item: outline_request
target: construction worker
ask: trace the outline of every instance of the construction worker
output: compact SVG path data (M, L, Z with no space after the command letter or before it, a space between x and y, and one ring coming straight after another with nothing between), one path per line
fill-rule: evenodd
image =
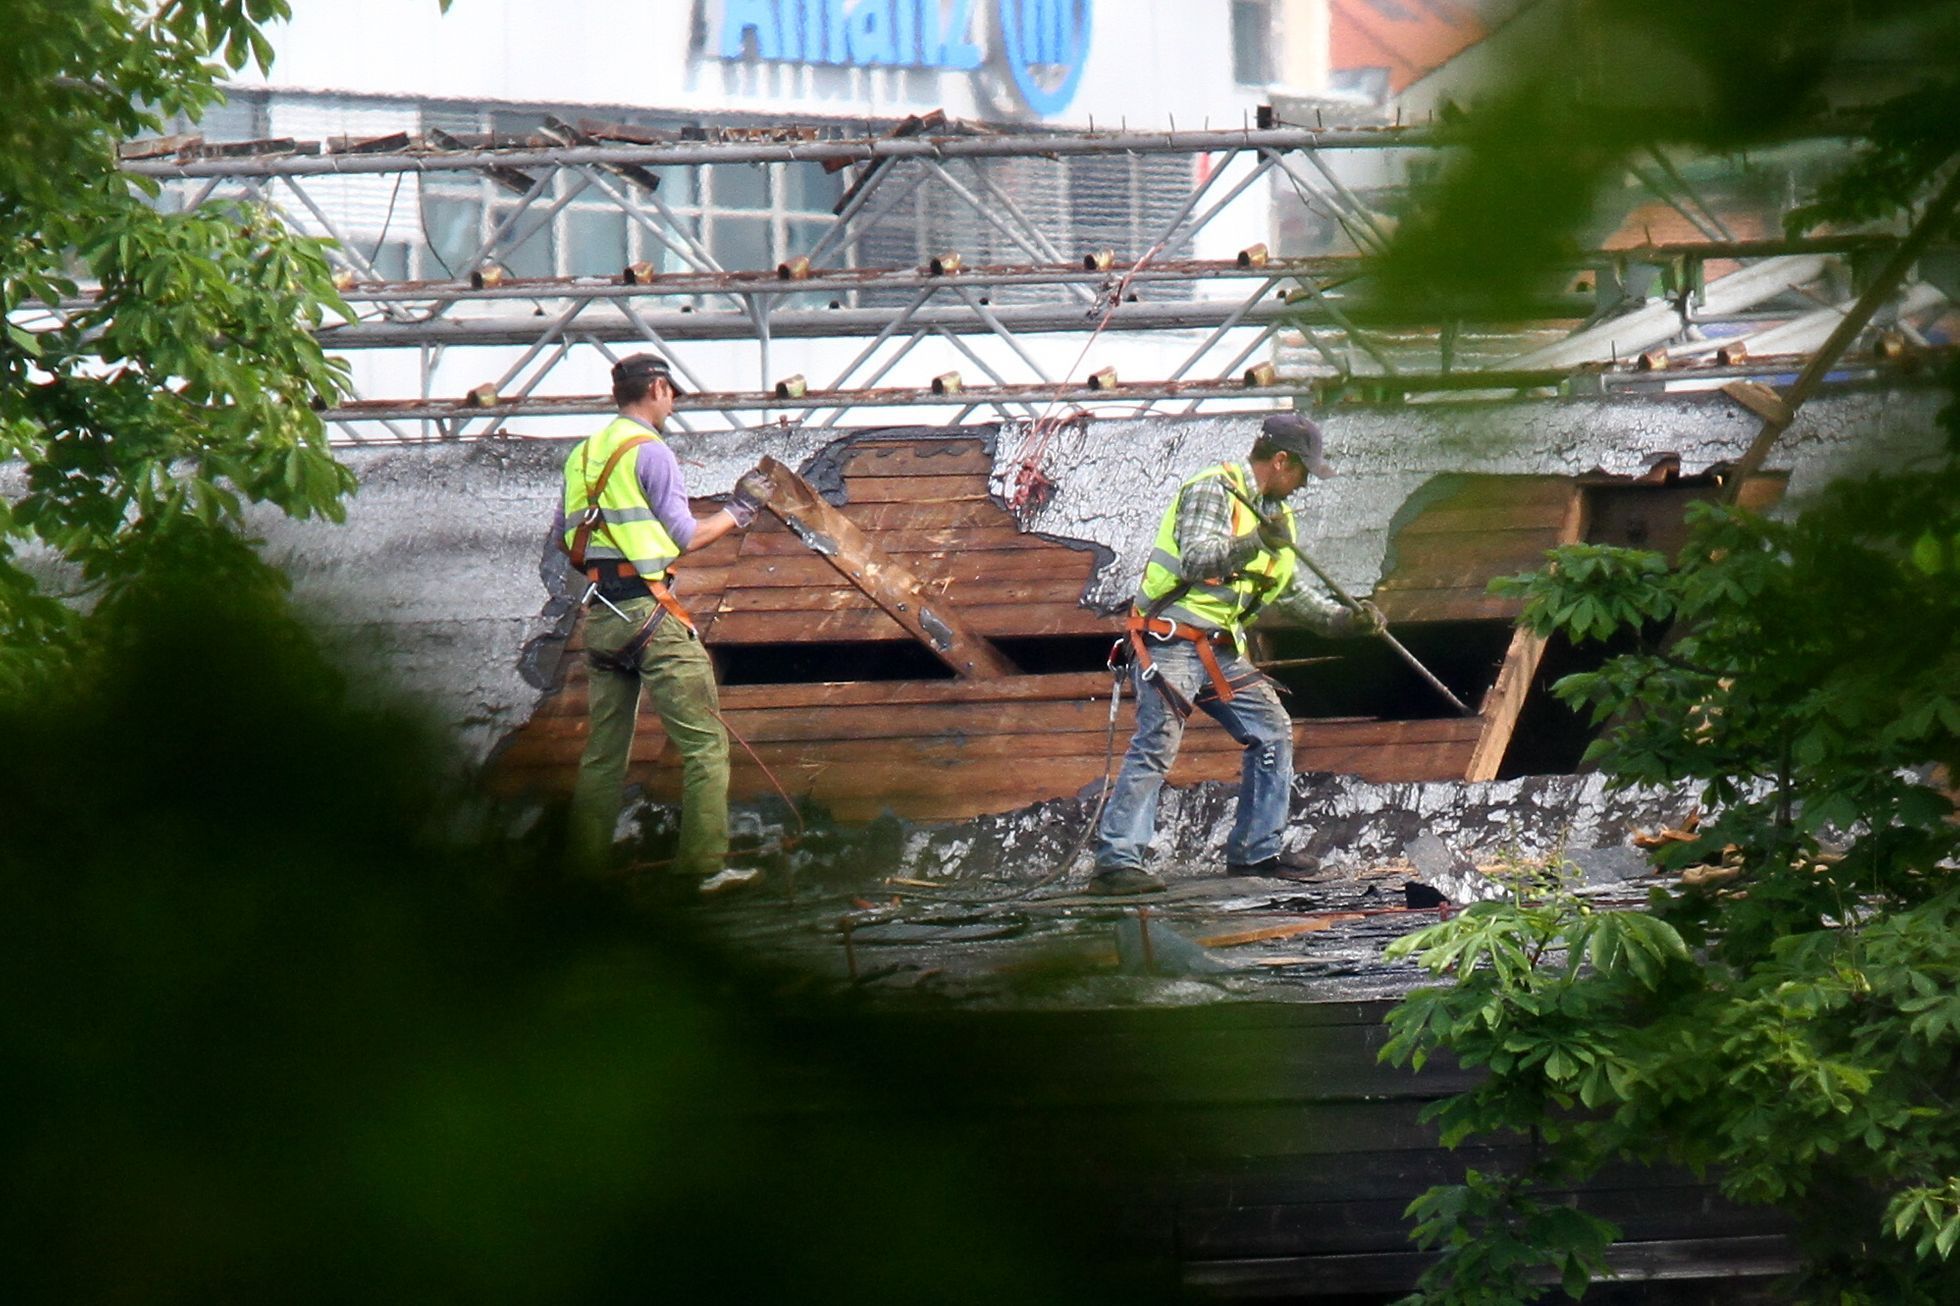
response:
M1318 425L1292 412L1267 416L1247 462L1212 465L1184 482L1163 515L1126 630L1136 705L1136 729L1099 824L1090 892L1115 895L1161 892L1166 886L1141 866L1155 829L1156 803L1194 706L1219 721L1244 748L1237 816L1226 846L1227 874L1309 879L1319 868L1315 858L1281 848L1292 776L1292 726L1272 684L1247 658L1245 626L1264 612L1278 611L1331 635L1374 632L1382 628L1380 613L1365 601L1357 612L1296 583L1296 514L1285 501L1313 476L1332 476Z
M728 747L712 665L690 618L669 589L670 567L678 558L748 526L774 487L760 469L743 475L727 505L703 519L693 515L677 459L660 434L679 392L666 359L639 353L619 361L612 370L612 392L619 416L573 449L565 462L563 500L555 526L573 565L586 576L589 730L572 803L573 852L587 866L599 865L612 843L642 688L649 695L682 765L683 787L677 871L698 878L701 891L713 893L752 881L757 871L728 866Z

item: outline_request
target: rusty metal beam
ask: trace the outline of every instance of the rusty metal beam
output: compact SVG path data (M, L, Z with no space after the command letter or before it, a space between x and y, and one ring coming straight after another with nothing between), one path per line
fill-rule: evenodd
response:
M411 281L357 280L344 287L343 296L350 303L486 302L562 298L622 299L699 296L722 293L771 296L842 295L867 291L916 289L948 281L922 268L815 269L799 280L766 270L661 273L628 282L622 277L508 278L495 285L474 286L467 278ZM1095 270L1074 263L970 266L957 273L958 284L980 287L1070 284L1097 286L1120 274L1135 287L1161 283L1313 276L1324 282L1362 279L1368 264L1357 254L1275 258L1255 267L1234 259L1158 259L1138 269ZM1896 236L1851 235L1819 238L1666 243L1582 253L1566 261L1575 269L1610 261L1671 263L1684 259L1741 259L1806 254L1882 253L1898 245ZM93 300L82 295L62 301L61 308L72 312L93 306Z
M987 640L966 627L955 606L943 596L934 596L917 576L878 547L839 509L831 505L798 473L773 458L765 456L760 463L776 484L766 506L786 527L963 679L991 679L1019 674L1018 669Z
M1623 393L1654 392L1696 381L1713 390L1726 381L1764 376L1787 376L1802 365L1802 358L1759 358L1739 364L1672 368L1663 372L1599 365L1526 371L1279 378L1269 385L1246 384L1241 377L1172 381L1126 381L1105 388L1084 383L969 386L948 394L928 387L810 390L791 396L772 391L687 393L678 400L676 412L789 414L836 408L919 407L961 408L1066 404L1121 407L1155 399L1234 400L1290 400L1308 396L1317 404L1345 402L1392 402L1410 395L1512 395L1522 390ZM524 401L472 406L464 398L354 402L323 411L324 420L341 423L396 419L478 419L611 414L617 408L608 395L535 397ZM1841 362L1833 371L1853 383L1862 378L1925 376L1940 360L1960 354L1960 348L1948 347L1896 361L1873 358L1856 364Z
M1429 148L1452 143L1451 133L1427 127L1383 127L1326 130L1289 127L1265 129L996 134L862 139L719 142L677 142L666 144L409 151L395 154L264 155L245 158L179 160L131 159L123 165L127 172L170 179L218 176L327 175L407 171L472 171L600 164L646 167L785 162L854 163L915 158L935 159L1021 157L1033 153L1056 157L1207 153L1236 149L1259 150Z

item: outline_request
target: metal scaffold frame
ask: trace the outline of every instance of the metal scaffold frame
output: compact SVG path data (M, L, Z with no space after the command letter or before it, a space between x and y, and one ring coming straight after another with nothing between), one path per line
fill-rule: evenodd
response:
M1778 370L1723 338L1801 345L1803 313L1832 315L1854 260L1891 244L1885 236L1813 241L1735 240L1663 152L1632 174L1703 234L1703 241L1597 251L1574 262L1597 273L1587 289L1546 295L1531 309L1545 346L1452 368L1459 323L1395 320L1367 301L1367 259L1387 246L1385 223L1323 153L1362 150L1447 151L1451 135L1430 127L1008 134L967 132L933 117L873 139L826 139L807 127L734 133L736 139L648 140L644 131L547 120L546 136L478 144L448 136L213 145L182 138L125 147L127 171L172 185L186 208L228 199L266 206L297 228L325 237L353 318L319 332L331 351L412 351L420 381L416 397L357 396L324 414L342 440L386 442L493 435L514 418L605 412L604 396L550 395L543 384L580 345L610 357L644 344L664 352L691 391L675 421L694 431L780 420L834 427L861 410L927 406L960 422L975 414L1027 422L1065 405L1116 405L1128 415L1337 392L1395 395L1474 389L1653 387L1655 368L1687 365L1707 384ZM724 269L660 194L654 168L714 169L776 162L858 168L815 244L771 269ZM316 179L441 174L485 175L512 199L471 255L443 281L388 281L309 187ZM1073 249L976 161L1191 156L1190 193L1170 199L1133 251ZM501 261L580 197L612 204L679 266L672 272L636 264L611 277L513 279ZM1349 247L1343 253L1279 259L1257 244L1226 260L1191 257L1194 241L1235 201L1263 183L1297 199ZM913 268L859 266L859 245L869 227L910 205L955 207L1024 263L972 266L950 249ZM689 358L696 347L733 344L754 349L755 390L710 390ZM863 342L823 377L778 374L779 341ZM1100 363L1141 337L1176 341L1162 377L1120 379ZM497 351L466 393L437 396L436 370L465 350ZM1656 267L1670 294L1626 313L1629 267ZM1437 329L1440 366L1416 365L1388 339ZM1308 350L1308 364L1284 380L1264 361L1282 336ZM1718 259L1743 265L1734 293L1706 295L1700 268ZM904 375L929 346L962 359L961 371ZM1601 367L1593 338L1604 327L1624 368Z

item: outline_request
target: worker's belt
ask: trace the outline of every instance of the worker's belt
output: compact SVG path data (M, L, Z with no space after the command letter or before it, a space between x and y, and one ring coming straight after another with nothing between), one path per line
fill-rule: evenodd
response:
M1183 640L1194 644L1210 684L1199 692L1197 703L1210 697L1226 703L1234 698L1237 690L1257 677L1257 672L1236 684L1224 674L1213 645L1231 640L1229 633L1219 630L1206 630L1164 617L1150 617L1133 609L1125 626L1131 653L1141 679L1154 683L1180 717L1188 716L1195 704L1162 677L1155 667L1149 653L1149 643Z
M638 675L644 652L659 622L670 614L685 627L691 636L698 636L697 626L663 579L639 576L630 563L607 560L588 567L586 575L600 588L600 596L606 597L600 575L601 569L615 569L620 579L630 578L643 588L630 598L652 597L657 605L631 640L615 652L608 653L588 648L586 652L588 663L596 669L627 675Z

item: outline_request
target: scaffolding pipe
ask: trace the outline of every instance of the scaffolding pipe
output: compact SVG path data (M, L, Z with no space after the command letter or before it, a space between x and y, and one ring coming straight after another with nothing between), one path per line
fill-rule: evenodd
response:
M408 171L473 171L493 167L513 169L618 164L647 167L755 163L832 162L846 164L879 160L985 158L1025 156L1079 157L1118 154L1193 154L1245 149L1260 150L1428 148L1455 143L1449 132L1428 128L1311 129L1288 127L1267 129L1054 134L1012 133L967 136L882 138L853 141L738 142L678 142L667 145L611 145L492 150L262 156L190 160L133 160L122 163L124 172L172 180L210 177L348 175Z

